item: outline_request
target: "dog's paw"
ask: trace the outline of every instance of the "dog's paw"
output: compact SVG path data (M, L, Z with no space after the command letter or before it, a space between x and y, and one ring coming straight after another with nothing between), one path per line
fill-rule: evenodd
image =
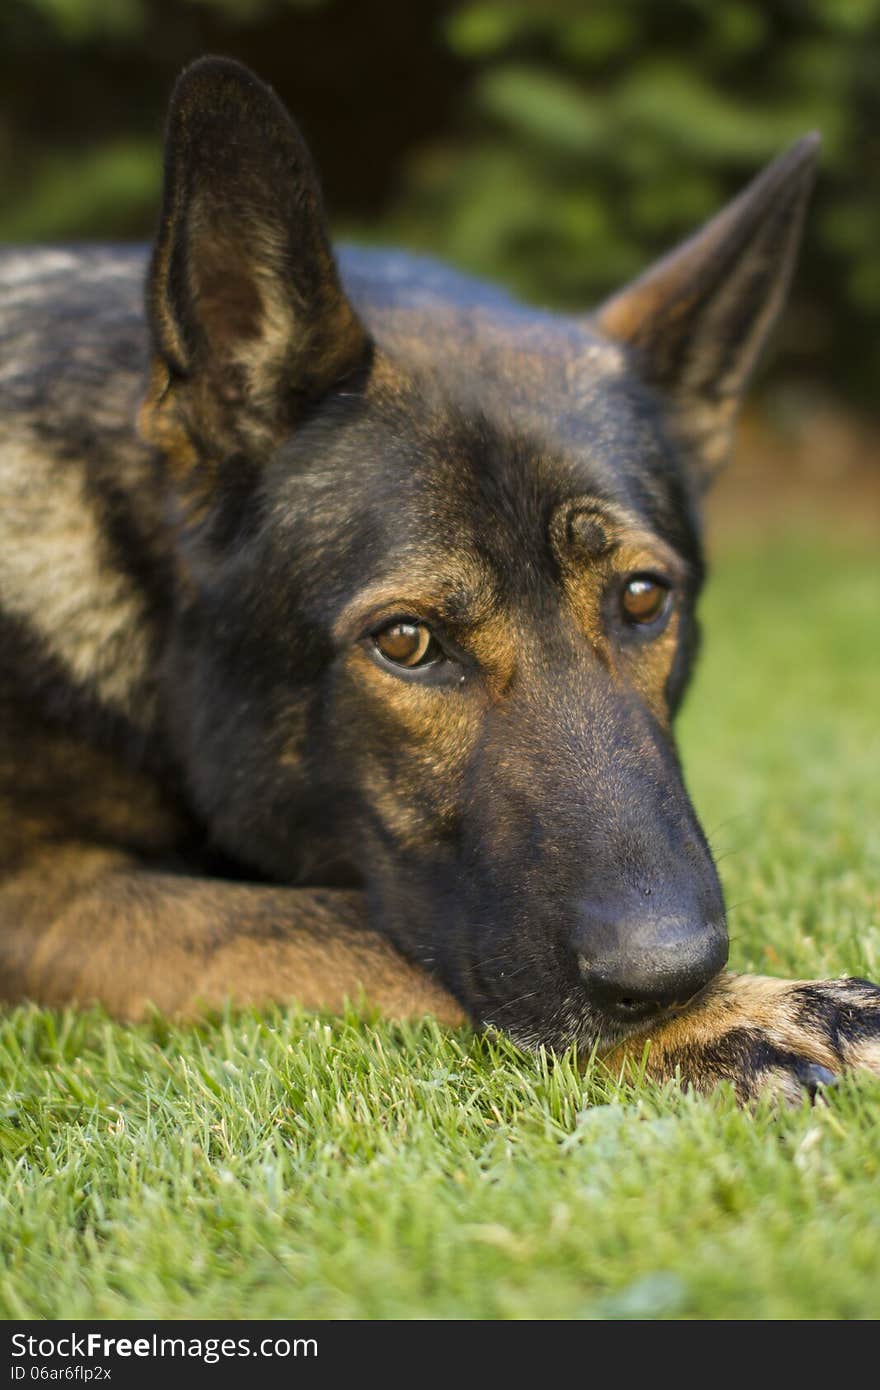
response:
M725 976L689 1011L617 1049L608 1060L611 1065L647 1055L646 1073L660 1079L679 1078L685 1086L707 1091L723 1080L732 1082L741 1101L750 1103L765 1094L785 1103L799 1104L806 1095L813 1099L845 1070L863 1069L880 1076L880 988L867 980L787 981L751 976Z

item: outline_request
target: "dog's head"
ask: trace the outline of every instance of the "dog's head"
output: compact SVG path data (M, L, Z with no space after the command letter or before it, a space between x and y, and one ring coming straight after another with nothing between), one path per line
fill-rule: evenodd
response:
M142 426L159 451L178 575L178 617L167 661L167 717L196 802L219 846L278 881L362 884L376 924L453 989L475 1017L503 1026L523 1042L609 1041L695 995L722 967L728 954L723 902L712 858L685 791L670 729L696 648L695 604L703 573L697 524L700 492L723 458L743 386L787 288L814 163L814 140L802 140L701 232L588 318L539 315L433 265L390 254L349 253L339 268L328 243L316 177L300 135L271 92L237 64L209 58L187 70L175 91L169 124L164 205L148 288L155 358Z

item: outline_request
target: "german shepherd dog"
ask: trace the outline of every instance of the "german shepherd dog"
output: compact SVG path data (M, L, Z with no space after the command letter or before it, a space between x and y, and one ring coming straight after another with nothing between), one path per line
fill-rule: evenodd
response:
M697 647L695 606L702 579L699 497L725 455L739 399L790 279L815 161L815 137L795 143L704 229L588 317L557 317L524 308L496 290L404 253L330 249L315 171L300 134L271 90L234 61L207 57L184 71L171 99L160 227L150 261L136 248L7 250L0 258L0 995L56 1005L97 1001L121 1018L281 1000L329 1010L360 999L394 1017L423 1015L502 1028L524 1047L597 1049L616 1068L635 1058L652 1075L703 1089L727 1078L745 1101L765 1090L796 1101L850 1066L880 1071L880 989L862 980L795 982L723 973L729 950L720 882L684 786L671 730Z

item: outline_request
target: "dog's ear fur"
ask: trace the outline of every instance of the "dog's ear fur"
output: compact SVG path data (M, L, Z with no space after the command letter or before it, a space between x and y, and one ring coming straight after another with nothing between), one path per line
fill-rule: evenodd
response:
M163 207L149 275L148 306L154 345L153 381L140 419L144 434L169 454L220 457L270 446L292 424L308 402L318 398L365 361L369 346L366 334L341 287L327 232L317 177L301 135L271 89L240 64L223 58L203 58L184 71L174 89L168 119Z
M591 321L606 335L630 349L634 366L668 401L677 430L693 458L700 484L704 487L727 458L737 409L751 372L782 304L792 275L809 194L814 180L819 138L814 134L805 136L769 165L737 198L693 236L601 306Z

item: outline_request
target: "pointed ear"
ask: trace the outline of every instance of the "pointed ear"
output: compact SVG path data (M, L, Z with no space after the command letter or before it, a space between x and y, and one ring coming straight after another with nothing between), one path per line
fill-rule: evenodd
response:
M769 165L735 200L691 238L602 305L591 321L601 332L631 349L638 370L667 397L677 428L696 463L700 480L705 486L727 457L736 413L750 375L787 292L796 257L806 206L815 174L819 136L807 135Z
M299 412L365 360L369 341L342 289L327 233L318 181L302 137L273 92L244 67L230 60L206 57L191 66L179 77L171 101L166 141L164 199L150 273L147 299L154 345L153 380L140 422L149 439L180 458L195 451L218 457L271 443L294 423Z

